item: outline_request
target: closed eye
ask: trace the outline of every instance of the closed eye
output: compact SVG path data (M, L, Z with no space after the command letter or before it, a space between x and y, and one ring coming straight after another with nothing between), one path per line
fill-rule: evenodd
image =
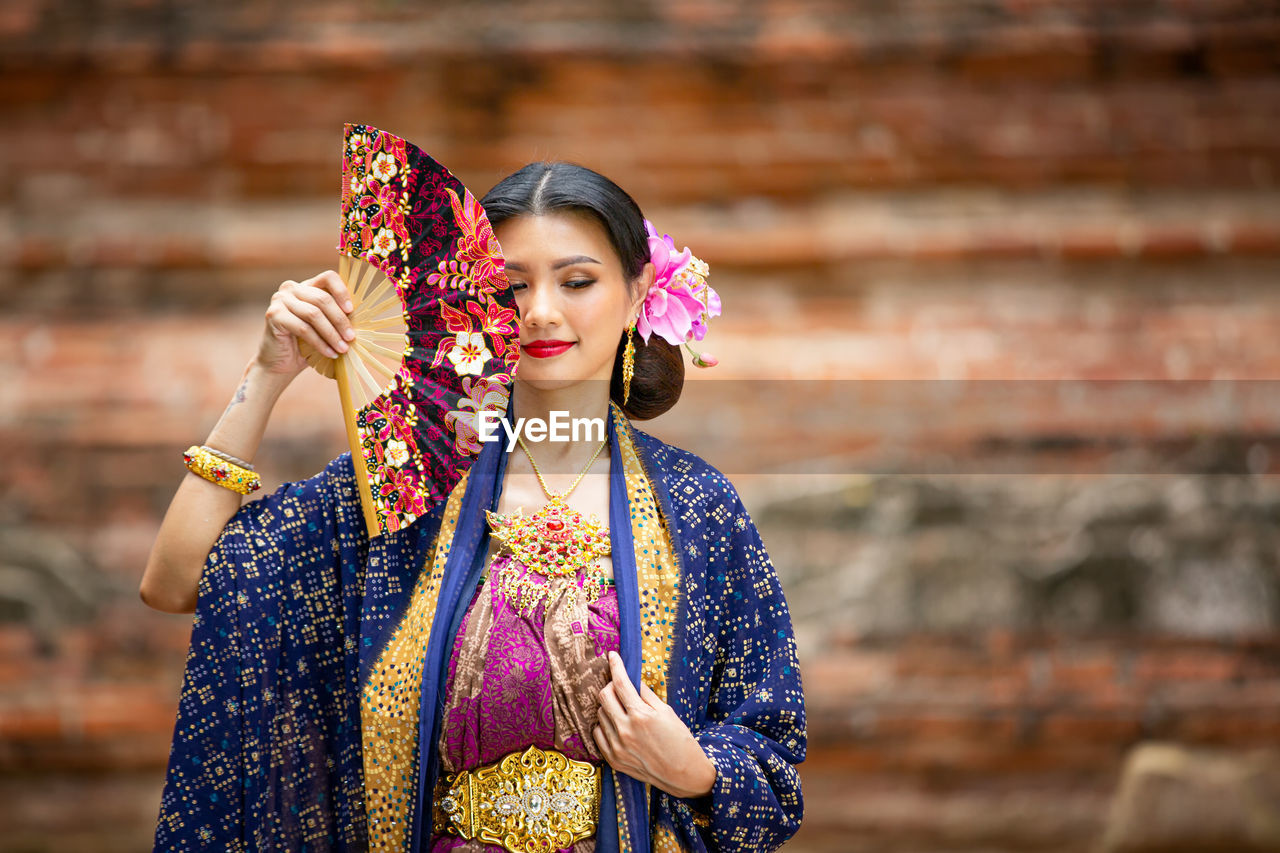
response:
M595 283L596 279L577 279L564 282L564 286L574 289L582 289ZM518 291L526 288L528 285L522 282L509 280L512 291Z

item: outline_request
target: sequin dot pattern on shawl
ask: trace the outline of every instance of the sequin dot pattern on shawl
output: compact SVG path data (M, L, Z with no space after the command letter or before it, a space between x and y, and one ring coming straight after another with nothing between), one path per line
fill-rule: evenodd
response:
M602 760L591 734L599 712L598 693L610 680L607 652L619 650L617 597L610 584L590 603L580 594L575 603L562 593L567 584L578 584L583 578L533 576L536 582L548 585L548 599L522 611L508 601L495 581L497 574L518 558L505 551L494 556L486 583L479 589L461 625L449 666L439 751L442 774L492 763L505 755L533 745L541 749L556 749L572 759L600 764ZM502 851L501 847L444 833L433 837L432 853L448 851ZM573 845L574 853L588 853L596 848L594 839L585 839Z

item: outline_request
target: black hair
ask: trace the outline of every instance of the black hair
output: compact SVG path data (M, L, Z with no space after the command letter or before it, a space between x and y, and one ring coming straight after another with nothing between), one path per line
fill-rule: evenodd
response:
M480 202L492 227L519 215L542 215L563 210L590 215L602 225L619 259L627 286L631 292L650 257L643 214L634 199L613 181L589 168L566 161L538 161L525 166L495 184ZM679 348L652 334L646 345L637 331L633 331L634 371L627 403L623 403L622 367L626 330L620 336L610 386L610 396L630 419L643 420L654 418L671 408L678 401L684 382L684 362Z

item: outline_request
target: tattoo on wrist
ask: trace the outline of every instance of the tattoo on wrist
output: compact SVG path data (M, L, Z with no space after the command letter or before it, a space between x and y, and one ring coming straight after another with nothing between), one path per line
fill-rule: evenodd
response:
M233 396L233 398L224 411L224 415L232 408L236 405L246 400L245 390L248 383L248 377L245 377Z

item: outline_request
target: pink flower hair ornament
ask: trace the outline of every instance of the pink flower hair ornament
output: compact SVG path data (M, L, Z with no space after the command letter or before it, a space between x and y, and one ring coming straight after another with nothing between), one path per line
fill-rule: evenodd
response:
M674 346L684 345L692 355L693 363L699 367L712 367L719 361L709 353L696 351L690 344L690 340L702 340L706 333L708 321L721 313L721 297L707 284L708 268L706 263L692 255L688 247L678 252L670 235L659 235L649 220L645 219L650 258L655 267L655 279L648 291L635 325L647 345L651 335L656 334Z

